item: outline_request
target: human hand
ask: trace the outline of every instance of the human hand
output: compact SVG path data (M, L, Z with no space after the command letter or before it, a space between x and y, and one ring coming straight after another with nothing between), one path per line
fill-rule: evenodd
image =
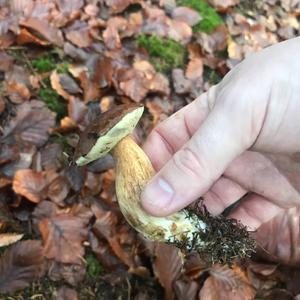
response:
M142 195L142 204L146 211L157 216L164 216L175 212L186 206L202 195L206 206L212 214L219 214L227 207L249 192L243 201L232 213L231 217L238 219L251 228L255 229L285 208L293 207L300 204L300 61L300 38L296 38L268 48L249 57L228 73L220 83L157 126L149 136L143 148L158 172L149 183Z

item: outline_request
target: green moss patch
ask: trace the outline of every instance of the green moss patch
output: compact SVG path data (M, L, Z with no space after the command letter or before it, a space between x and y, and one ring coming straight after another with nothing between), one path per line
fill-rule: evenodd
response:
M165 72L169 71L174 68L179 67L183 67L185 62L186 54L186 49L179 43L171 39L164 39L154 35L150 35L140 34L137 39L138 46L145 48L148 52L150 56L151 62L155 68L159 72Z
M46 103L46 104L50 110L54 111L57 115L57 120L61 119L67 115L67 105L56 92L52 88L48 87L44 88L41 88L38 93L41 100Z
M37 72L39 73L43 73L48 72L54 70L56 66L54 58L50 56L46 56L48 57L44 57L32 60L32 65Z
M88 279L94 280L95 279L102 273L103 273L103 268L102 266L96 257L92 254L88 254L85 258L85 259L87 263L87 275Z
M176 2L178 6L182 6L189 7L199 12L202 18L202 19L199 23L194 26L193 27L194 32L206 32L210 33L211 32L219 25L224 24L223 20L219 14L204 0L180 0Z

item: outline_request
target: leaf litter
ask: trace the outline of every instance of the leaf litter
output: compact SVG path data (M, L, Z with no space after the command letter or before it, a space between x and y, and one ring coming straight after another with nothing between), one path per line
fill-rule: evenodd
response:
M207 90L245 57L267 46L299 35L300 1L275 0L261 1L176 0L146 1L133 0L75 1L55 0L47 1L1 0L0 8L0 242L3 247L0 251L0 293L11 299L30 293L44 294L44 299L51 299L53 293L60 299L219 299L298 299L300 295L298 286L300 258L299 247L299 211L295 208L283 212L253 233L258 243L258 253L246 261L235 260L231 265L208 264L197 253L189 253L183 258L176 248L146 241L126 224L115 200L113 162L109 156L80 170L72 166L72 157L80 135L95 117L115 105L133 102L144 104L147 110L136 133L142 142L154 126ZM95 262L101 266L101 271L87 274L87 270L95 269Z

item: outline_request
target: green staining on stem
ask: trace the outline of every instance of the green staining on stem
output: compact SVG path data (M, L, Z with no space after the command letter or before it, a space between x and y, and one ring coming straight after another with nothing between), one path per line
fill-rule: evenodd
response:
M179 43L171 39L164 39L154 35L148 35L142 34L138 36L137 41L138 46L145 48L148 52L151 58L151 62L155 68L159 72L167 72L174 68L183 67L185 62L186 54L186 49Z
M199 23L194 26L193 27L194 32L206 32L210 33L211 32L219 25L224 24L223 20L217 12L204 0L180 0L178 1L177 2L177 6L184 6L189 7L195 10L199 13L202 18L202 19Z

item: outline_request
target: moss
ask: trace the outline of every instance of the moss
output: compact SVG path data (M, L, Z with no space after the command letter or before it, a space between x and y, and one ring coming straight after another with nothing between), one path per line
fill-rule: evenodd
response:
M97 259L93 254L88 254L85 258L85 259L87 263L87 275L88 279L94 280L95 279L103 272L103 268Z
M69 63L65 62L64 62L60 64L58 66L57 64L56 70L59 74L66 73L68 73L69 65Z
M44 57L32 60L32 65L36 70L38 73L42 73L47 72L54 70L56 66L54 58L50 56L46 56L48 57Z
M67 115L67 104L61 101L61 97L51 88L49 87L45 87L47 88L41 88L39 91L39 97L40 97L42 101L44 101L50 110L55 112L57 115L57 120L61 119Z
M199 12L202 18L202 20L197 24L193 27L194 32L206 32L210 33L211 32L219 25L224 24L223 20L217 12L204 0L179 0L178 2L177 0L177 5L189 7Z
M142 34L138 36L137 41L138 46L146 49L151 57L151 61L155 68L159 72L165 72L169 71L174 68L183 66L185 61L186 55L186 49L179 43L171 39L165 39L158 37L154 35L148 35Z

